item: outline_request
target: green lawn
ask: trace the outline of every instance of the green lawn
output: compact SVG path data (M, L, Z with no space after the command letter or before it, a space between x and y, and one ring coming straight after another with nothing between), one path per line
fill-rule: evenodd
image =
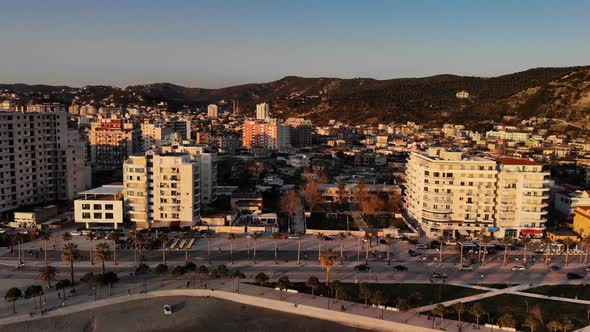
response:
M576 330L590 324L587 319L587 311L588 307L584 305L521 296L515 295L504 294L496 296L483 299L480 301L465 303L466 312L462 316L463 321L476 322L475 317L471 316L467 311L476 303L480 303L487 313L482 316L480 320L480 324L484 324L490 322L495 324L498 318L507 313L509 313L513 315L517 324L517 329L523 331L528 331L531 329L521 324L527 316L526 311L528 306L529 310L539 304L543 315L543 320L545 324L553 320L562 322L569 319ZM446 317L454 319L457 319L457 315L453 311L451 306ZM545 331L549 331L544 325L534 330L538 332Z
M307 228L311 229L330 230L338 230L347 231L347 229L354 231L359 230L352 216L344 214L338 214L336 215L323 213L313 212L310 218L307 223Z
M406 223L402 219L398 218L394 218L392 214L387 213L385 214L378 214L374 215L364 214L363 218L369 227L374 228L387 228L391 226L398 228L399 230L408 231L410 230Z
M576 298L584 300L590 300L590 285L546 285L535 288L526 290L525 292L538 294L559 297L572 298Z
M373 293L380 289L384 296L384 304L390 306L395 306L401 298L408 301L409 306L413 308L464 297L482 293L483 291L457 286L442 284L378 284L370 283L369 286ZM364 303L364 298L359 297L359 284L350 283L346 283L342 285L344 286L347 300ZM298 290L299 292L311 294L311 289L307 287L304 282L297 282L292 284L289 288ZM330 295L330 289L323 284L323 281L314 294L326 296ZM268 286L274 287L274 283Z

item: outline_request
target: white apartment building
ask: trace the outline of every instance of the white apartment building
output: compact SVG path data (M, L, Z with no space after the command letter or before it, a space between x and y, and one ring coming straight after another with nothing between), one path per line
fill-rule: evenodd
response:
M173 226L190 227L196 225L200 218L200 164L191 159L191 155L178 153L160 154L155 151L148 151L142 156L132 156L124 162L124 199L127 218L133 223L137 229L143 229L155 227L169 227Z
M256 105L256 119L259 120L265 120L269 118L270 118L270 105L267 103L261 103Z
M87 143L81 138L79 130L76 128L68 128L67 133L67 143L64 156L65 160L66 188L65 196L67 200L72 200L78 197L79 192L89 189L92 184L92 175L90 163L87 159Z
M207 110L207 114L208 118L214 119L218 118L218 106L214 104L209 104Z
M161 150L165 153L186 153L190 154L192 160L199 163L200 167L200 184L201 202L204 204L212 204L217 198L217 153L213 152L207 145L184 145L182 140L177 135L170 146L163 146Z
M582 206L590 206L590 190L576 190L578 191L569 192L565 191L556 193L555 196L554 205L555 209L564 214L569 215L574 214L575 207Z
M33 113L25 112L9 111L0 113L0 213L9 211L20 207L38 204L58 200L67 200L67 181L72 181L66 177L67 171L66 153L67 147L67 113L59 112L44 113L38 112Z
M151 123L146 120L140 125L141 133L142 147L142 151L146 151L150 149L154 146L158 147L162 145L164 141L165 141L171 137L173 131L171 127L158 123Z
M88 190L78 193L83 197L74 201L74 219L76 224L83 224L86 229L119 229L123 227L124 219L123 192L123 185L106 185L101 187Z
M490 131L486 132L486 138L497 138L515 141L526 141L531 138L532 134L527 132L520 132L506 131L501 130L497 131Z
M405 198L405 206L409 215L417 221L428 237L446 236L455 237L459 235L476 236L493 232L496 237L511 236L516 237L526 234L537 236L544 228L547 191L544 187L546 173L542 172L541 165L526 160L507 158L502 158L497 161L478 157L465 157L459 152L450 152L440 148L430 148L427 153L412 153L407 164L407 180Z

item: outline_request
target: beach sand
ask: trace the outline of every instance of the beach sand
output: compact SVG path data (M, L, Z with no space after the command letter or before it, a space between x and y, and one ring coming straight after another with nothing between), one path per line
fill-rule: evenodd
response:
M110 332L119 331L132 332L136 331L149 332L225 331L278 331L282 332L297 331L340 331L349 332L362 330L327 321L304 317L213 298L195 297L165 297L151 299L144 301L139 300L116 305L99 308L91 311L84 311L61 317L56 317L19 323L3 327L2 331L29 332L35 331ZM165 316L162 308L164 304L172 305L174 314Z

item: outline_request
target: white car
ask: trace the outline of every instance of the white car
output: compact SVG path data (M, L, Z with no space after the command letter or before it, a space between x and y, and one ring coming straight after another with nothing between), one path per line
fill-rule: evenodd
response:
M69 235L75 236L79 236L83 234L79 231L73 231L69 233L71 234Z
M294 235L290 235L289 237L288 235L288 239L292 240L296 240L299 239L299 236Z
M458 269L461 271L473 271L473 267L468 265L464 266L462 266Z
M515 271L522 271L526 270L526 267L523 265L516 265L510 270Z
M171 315L172 313L172 309L170 305L164 305L163 308L164 314L167 315Z

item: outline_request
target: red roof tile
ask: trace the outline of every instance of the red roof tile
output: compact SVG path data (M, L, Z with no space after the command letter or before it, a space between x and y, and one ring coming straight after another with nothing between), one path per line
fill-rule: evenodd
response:
M507 165L531 165L540 166L541 164L532 160L515 158L507 157L496 158L496 162Z

